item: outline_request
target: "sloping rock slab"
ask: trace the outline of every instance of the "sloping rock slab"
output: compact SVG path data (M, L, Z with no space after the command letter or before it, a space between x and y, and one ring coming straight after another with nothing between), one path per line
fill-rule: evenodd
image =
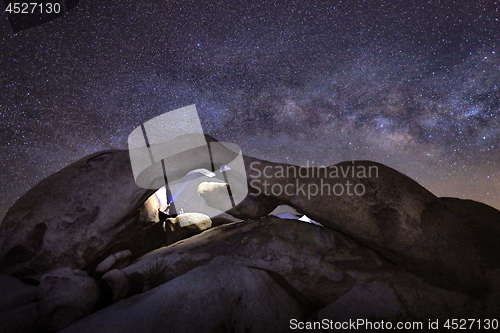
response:
M196 268L148 292L131 297L83 319L61 331L65 333L102 332L147 332L151 333L176 332L283 332L288 331L289 319L294 318L303 319L302 307L296 302L264 271L242 266L214 264Z
M185 273L194 268L212 262L224 262L258 268L277 273L277 279L281 277L316 307L324 306L345 293L351 288L355 280L324 259L328 252L359 247L357 243L331 230L295 220L286 220L274 217L267 217L258 220L238 222L216 227L190 238L151 252L122 270L129 275L136 273L142 274L146 283L145 288L154 287ZM372 267L375 271L390 270L389 266L372 263L366 267ZM369 258L373 253L365 249L360 255Z
M145 282L144 293L124 299L69 326L64 332L111 332L115 331L174 332L269 332L289 331L292 319L302 322L356 319L360 318L390 320L427 320L431 318L480 318L483 313L483 301L463 294L438 288L424 283L422 279L383 260L373 251L334 231L299 221L268 217L258 220L239 222L216 227L195 236L149 253L121 271L131 281L141 274Z
M128 249L137 257L163 244L165 237L161 232L161 228L152 223L141 221L139 208L154 190L146 190L137 186L134 181L127 150L108 150L91 155L74 163L43 180L21 197L11 208L0 226L0 273L5 274L13 274L20 277L35 274L41 274L60 267L71 267L81 269L97 264L113 253Z
M482 258L489 269L500 269L500 211L484 203L456 198L442 197L440 199L448 209L457 215L463 216L471 235L469 242L473 243L480 251Z
M364 290L365 286L376 286L373 298L372 304L379 304L379 293L386 293L381 299L387 299L395 311L387 313L385 317L401 313L406 317L413 318L422 316L422 309L427 309L426 315L444 317L448 315L472 315L482 308L477 300L463 294L431 286L422 279L384 260L373 251L334 231L295 220L285 220L273 217L267 217L262 219L231 224L215 228L191 238L152 252L122 270L129 275L140 273L146 282L146 289L165 282L201 265L222 262L258 268L266 271L288 292L310 311L314 312L336 301L347 294L353 295L356 290ZM377 315L376 306L370 307L367 300L363 305L373 315ZM397 307L393 305L395 298L401 304ZM443 304L451 304L444 308ZM386 292L389 288L394 291Z
M37 300L36 293L37 287L25 284L18 280L10 276L6 276L0 275L0 313L6 311L29 304Z

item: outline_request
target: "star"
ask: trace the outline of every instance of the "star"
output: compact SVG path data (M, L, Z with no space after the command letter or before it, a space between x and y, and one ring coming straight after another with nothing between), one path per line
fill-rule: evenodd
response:
M494 3L470 3L447 0L425 3L390 0L370 1L237 2L224 0L214 3L190 1L161 3L124 1L104 6L83 0L64 15L47 23L4 38L0 46L1 85L0 108L2 173L1 215L21 195L43 178L90 153L106 149L126 149L129 133L142 123L166 112L195 103L205 132L220 140L239 144L243 153L270 160L300 164L310 161L325 165L353 159L375 160L408 175L437 195L473 199L500 208L500 86L499 15Z

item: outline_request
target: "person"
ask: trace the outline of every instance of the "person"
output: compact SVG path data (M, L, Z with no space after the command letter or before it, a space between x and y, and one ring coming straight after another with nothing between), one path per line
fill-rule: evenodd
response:
M158 209L160 221L163 221L170 217L173 218L174 218L179 215L176 213L170 213L170 209L172 202L169 202L165 210L162 211L160 206Z

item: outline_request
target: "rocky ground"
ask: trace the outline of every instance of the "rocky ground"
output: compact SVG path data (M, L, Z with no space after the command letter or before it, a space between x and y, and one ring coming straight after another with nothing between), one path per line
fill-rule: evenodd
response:
M439 320L440 329L450 319L500 320L500 255L498 237L500 233L500 212L486 205L468 200L435 197L402 176L398 181L401 201L406 203L378 202L361 215L349 211L355 209L342 202L342 210L334 205L309 207L307 202L296 201L284 202L318 221L321 225L267 215L283 198L260 198L249 206L256 216L237 219L227 215L210 218L200 215L186 214L160 222L152 190L144 190L135 185L126 151L106 151L84 158L41 182L15 203L0 226L0 307L0 326L3 332L280 332L300 330L314 332L336 331L335 324L361 319L375 324L403 322L422 323L422 331L430 331L429 322ZM334 224L340 216L343 224L375 223L381 235L385 231L383 221L394 222L393 210L413 223L397 232L385 223L390 239ZM450 224L461 232L441 232ZM367 324L356 327L356 331L371 331ZM414 237L412 242L397 237ZM430 276L435 269L437 278ZM443 270L436 269L443 262Z

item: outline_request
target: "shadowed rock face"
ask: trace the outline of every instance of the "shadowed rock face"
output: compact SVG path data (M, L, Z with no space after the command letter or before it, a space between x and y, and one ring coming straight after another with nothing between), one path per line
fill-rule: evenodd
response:
M82 318L90 314L97 304L99 297L99 289L96 281L88 276L85 272L68 268L62 268L43 275L39 286L37 292L39 300L38 307L38 312L40 315L40 324L42 328L49 330L57 331Z
M286 220L269 216L261 219L232 223L208 230L200 234L151 252L121 270L129 275L136 273L143 274L147 289L170 280L198 266L214 262L227 262L276 272L283 277L299 292L318 307L324 306L349 290L355 281L325 259L332 252L359 248L358 244L350 239L329 229L294 220ZM381 271L382 264L368 263L364 262L364 269L373 268L373 271ZM374 252L364 248L357 255L369 258ZM382 266L389 270L391 265Z
M71 321L59 323L60 315L49 306L42 321L31 314L33 307L19 310L32 326L43 321L51 329L67 326L67 332L116 331L139 331L143 322L150 323L151 331L163 331L165 321L170 323L173 331L183 332L185 322L178 319L198 316L189 323L195 328L204 327L208 330L262 331L261 327L280 332L288 325L289 318L321 318L345 320L358 314L356 306L362 304L366 315L427 320L431 318L487 318L498 313L500 258L500 212L486 205L468 200L437 197L406 176L386 166L370 161L343 162L329 168L345 166L378 166L377 177L357 178L349 174L339 179L316 176L304 177L265 175L263 170L290 166L244 157L250 194L228 213L247 221L222 225L226 220L214 224L219 226L162 248L166 238L165 230L151 211L155 204L146 199L155 191L140 188L135 184L127 151L113 150L90 155L42 181L15 203L0 226L0 273L18 276L35 276L63 267L84 270L89 282L96 266L102 262L95 278L103 277L98 285L99 307L114 302L110 307L86 317L73 326ZM321 184L324 180L364 185L364 195L312 195L296 192L297 188ZM321 223L325 228L292 220L265 217L280 204L285 204ZM203 166L206 161L197 161L195 153L192 160L176 160L178 177ZM212 197L225 186L207 184L200 194L216 207L218 201ZM264 191L264 179L271 186L286 187L294 194L255 194L256 189ZM130 259L135 263L124 268L110 255L120 253ZM482 290L491 286L489 295L470 296L468 292ZM53 295L49 288L47 293L39 293L39 306ZM267 305L268 312L257 318L250 313ZM259 162L260 177L251 166ZM205 299L192 292L193 288L206 295ZM88 308L98 309L93 299ZM387 304L386 311L380 311L380 304ZM224 158L229 160L235 153L229 152ZM230 319L234 322L227 327L222 325ZM247 301L255 307L244 308ZM3 315L4 322L8 322L9 316ZM176 308L181 303L188 306Z
M275 177L276 168L290 166L244 157L249 193L244 201L227 212L238 218L248 219L266 216L279 204L286 204L327 227L338 231L375 250L387 259L441 287L460 290L481 290L486 286L484 268L498 267L498 258L487 244L497 241L498 223L496 210L482 207L480 216L472 213L478 205L471 203L462 207L457 201L438 198L410 178L386 166L370 161L343 162L329 168L377 166L377 177L358 178L348 173L339 179L326 179L322 176L298 177ZM131 250L133 259L165 243L165 233L161 224L143 220L142 205L154 191L140 188L135 184L127 151L113 150L90 155L42 181L17 201L9 211L0 227L0 273L22 276L40 274L64 266L93 271L99 262L115 252ZM302 186L306 189L313 185L318 185L322 181L334 183L349 181L353 184L362 184L366 190L362 195L308 195L297 190ZM176 176L181 177L191 170L203 167L206 161L198 161L195 154L189 154L189 160L178 159L171 165L177 165ZM288 190L294 195L265 195L263 180L283 188L292 183ZM231 160L235 153L228 150L221 160ZM205 189L202 195L208 200L213 193ZM264 168L270 171L271 177L265 176ZM263 190L256 194L256 189Z
M151 203L146 201L156 190L138 187L134 179L128 150L107 150L90 155L72 164L43 180L25 194L10 208L0 226L0 273L23 277L29 276L37 278L42 274L61 267L70 267L85 270L92 273L99 263L111 254L129 249L134 259L162 245L175 239L169 230L164 231L162 223L155 223L158 212L153 219L150 210ZM197 153L183 155L179 153L171 164L175 170L169 174L169 180L173 181L190 171L205 166L206 161L193 160ZM234 152L228 150L227 159L234 159ZM217 141L210 136L206 136L206 142Z
M352 319L426 321L430 318L477 318L481 312L481 302L462 294L437 288L426 284L420 278L380 258L375 252L332 230L294 220L284 220L273 217L265 218L234 223L213 228L195 236L149 253L124 269L109 272L116 277L107 280L112 290L114 304L85 318L66 328L63 332L164 332L167 327L169 332L282 332L290 330L289 322L293 317L300 321L318 318L345 320ZM122 291L143 280L143 292L125 299Z
M318 168L309 168L307 177L295 175L291 172L284 175L278 172L291 166L268 162L246 157L245 161L250 189L247 198L228 213L239 218L255 218L274 209L279 204L286 204L327 227L341 232L361 243L372 248L389 260L423 277L429 282L438 286L455 290L477 291L487 288L485 268L492 268L491 250L483 245L497 240L499 221L493 212L473 217L475 204L469 204L470 213L460 212L448 201L438 198L410 178L393 169L378 163L369 161L343 162L327 168L328 175L335 170L351 168L377 168L376 176L360 177L349 172L339 178L329 178L320 173ZM321 188L326 183L332 186L348 181L354 185L359 184L363 185L364 191L362 195L335 194L309 195L309 189ZM211 194L206 185L201 196L208 198ZM494 234L484 230L497 230ZM475 225L476 231L471 230L471 225ZM277 189L273 194L273 185ZM217 188L212 191L217 194Z
M96 265L110 254L128 248L137 256L156 248L165 241L161 226L140 219L140 207L154 191L140 188L135 184L130 165L129 156L127 150L113 150L96 153L76 162L43 180L19 199L11 208L0 226L0 271L5 274L12 274L20 276L43 273L59 267L87 268Z
M456 198L450 198L444 197L440 199L447 209L451 211L455 214L463 217L472 236L468 241L473 243L479 249L486 266L490 269L500 269L500 211L492 207L482 203L471 200L464 200Z
M170 332L274 332L278 333L288 331L290 318L303 319L301 306L281 288L275 284L273 280L266 272L248 267L234 265L220 264L199 267L155 289L125 300L85 318L61 331L66 333L73 332L149 332L153 333Z

